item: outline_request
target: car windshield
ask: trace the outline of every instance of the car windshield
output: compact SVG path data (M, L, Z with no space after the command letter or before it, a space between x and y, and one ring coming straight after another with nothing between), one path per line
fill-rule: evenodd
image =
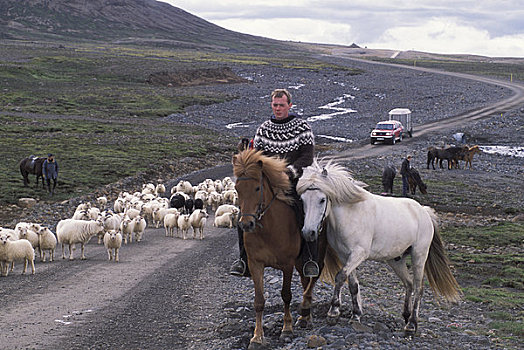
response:
M393 130L393 124L384 124L378 123L376 127L376 129L387 130Z

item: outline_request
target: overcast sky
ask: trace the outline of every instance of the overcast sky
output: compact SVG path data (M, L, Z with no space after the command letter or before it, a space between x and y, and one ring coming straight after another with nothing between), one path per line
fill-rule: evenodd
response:
M334 0L161 0L222 27L238 32L282 40L349 45L355 43L362 47L377 49L410 50L449 54L458 53L474 54L490 56L524 57L524 1L518 0Z

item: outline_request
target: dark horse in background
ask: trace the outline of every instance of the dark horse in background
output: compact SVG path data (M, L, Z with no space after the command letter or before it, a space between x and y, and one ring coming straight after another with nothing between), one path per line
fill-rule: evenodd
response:
M36 174L36 182L35 187L38 187L40 177L42 181L42 188L45 188L43 173L42 169L43 163L46 159L46 157L39 157L31 156L21 160L19 164L21 174L23 177L24 186L28 186L30 182L29 179L29 174Z
M423 182L421 177L417 169L413 168L411 168L408 173L408 177L409 189L412 195L415 195L416 190L417 186L422 194L427 194L427 185Z
M390 165L386 166L385 165L382 176L382 181L384 192L384 193L388 193L392 194L393 192L393 187L394 179L396 175L396 170L393 166Z

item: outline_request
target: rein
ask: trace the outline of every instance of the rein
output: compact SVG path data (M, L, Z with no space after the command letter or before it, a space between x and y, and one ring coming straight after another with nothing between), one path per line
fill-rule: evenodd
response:
M268 205L264 207L264 200L263 193L264 187L263 185L264 175L265 174L261 173L260 180L260 198L255 214L249 213L244 213L240 212L238 217L248 216L252 216L255 220L256 224L262 228L263 227L260 222L262 218L269 209L274 201L277 195L273 191L273 195ZM250 180L255 179L250 177L241 177L237 178L237 182L243 180Z
M322 217L317 227L317 230L318 234L322 233L324 226L324 222L326 218L326 215L328 204L326 203ZM314 187L309 187L303 192L308 191L321 191L320 188ZM330 200L328 199L327 199L328 201Z

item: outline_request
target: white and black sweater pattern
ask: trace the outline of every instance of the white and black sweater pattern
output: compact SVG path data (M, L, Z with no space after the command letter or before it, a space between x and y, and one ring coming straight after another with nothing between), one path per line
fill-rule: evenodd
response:
M289 116L291 117L283 122L273 119L265 121L257 130L254 140L254 149L261 149L268 153L278 155L284 155L291 152L297 151L301 146L308 145L314 145L314 137L310 125L305 121L293 116Z

